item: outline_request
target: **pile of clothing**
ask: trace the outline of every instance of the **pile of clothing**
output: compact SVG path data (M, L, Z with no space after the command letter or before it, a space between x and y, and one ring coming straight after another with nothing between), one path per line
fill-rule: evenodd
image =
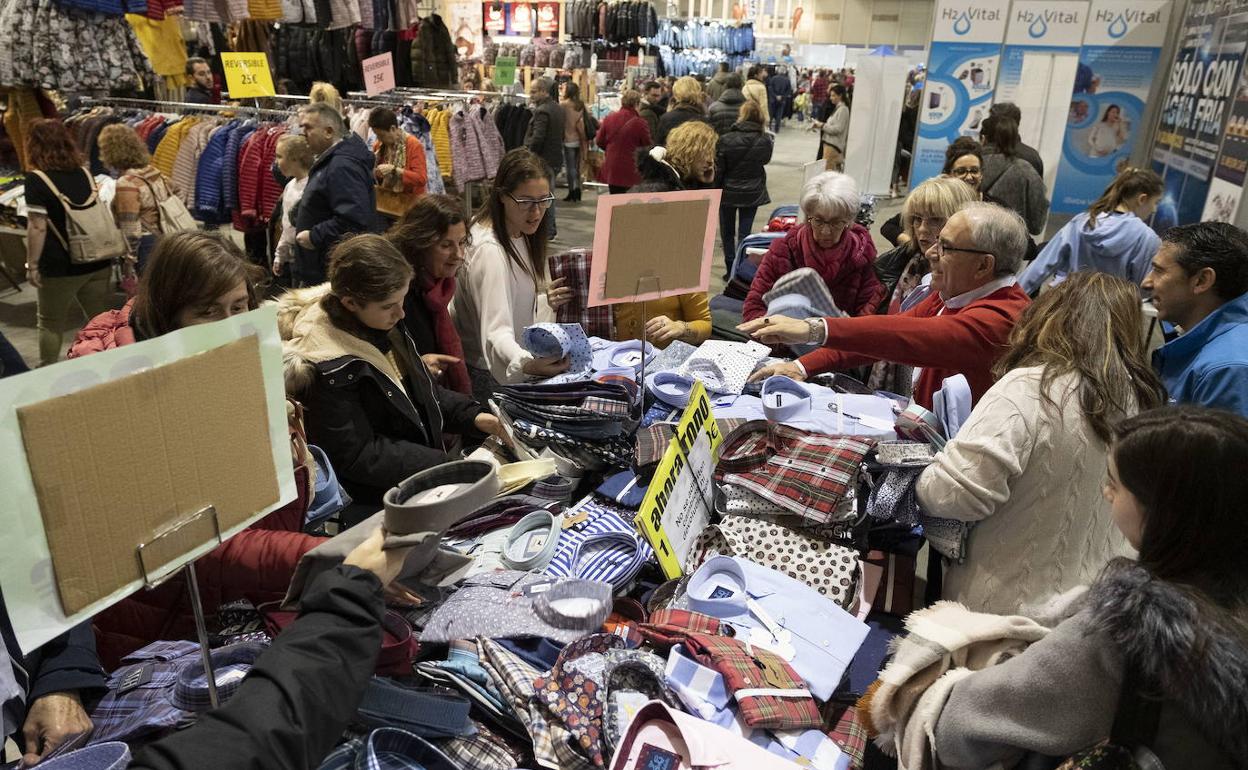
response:
M654 6L646 0L621 0L609 3L604 0L572 0L565 9L565 27L569 37L585 39L598 39L617 42L625 42L639 37L646 38L654 36L659 28L659 21Z
M662 19L655 33L649 36L652 43L670 47L674 49L703 48L717 49L729 54L749 54L754 51L755 43L752 23L745 23L738 26L720 22Z

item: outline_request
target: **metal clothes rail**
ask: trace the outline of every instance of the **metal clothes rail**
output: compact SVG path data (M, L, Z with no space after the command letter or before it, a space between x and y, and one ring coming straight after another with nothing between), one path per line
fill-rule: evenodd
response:
M251 116L284 119L291 117L291 112L287 110L269 109L237 105L209 105L193 103L152 100L118 97L84 97L79 101L84 107L106 106L137 109L144 109L156 112L173 112L181 114L201 113L214 114L241 114Z

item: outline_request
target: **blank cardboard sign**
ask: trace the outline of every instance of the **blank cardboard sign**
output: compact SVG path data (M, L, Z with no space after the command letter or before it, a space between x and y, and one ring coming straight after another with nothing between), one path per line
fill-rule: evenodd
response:
M67 616L144 576L135 549L172 525L207 506L215 506L220 529L224 532L280 501L280 493L274 459L258 338L249 336L202 353L73 393L17 408L17 416L52 559L55 583ZM210 539L214 530L209 518L161 542L160 561L170 563Z
M610 261L608 265L605 294L608 298L638 294L638 278L656 276L662 288L689 287L699 284L704 242L704 227L710 205L710 200L652 202L618 206L612 212L609 246ZM626 260L615 255L627 256Z

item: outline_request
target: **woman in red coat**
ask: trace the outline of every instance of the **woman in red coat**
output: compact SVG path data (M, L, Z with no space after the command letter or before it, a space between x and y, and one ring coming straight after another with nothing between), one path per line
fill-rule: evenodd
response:
M634 90L626 90L621 98L621 109L609 115L602 121L595 138L598 146L605 150L605 159L599 174L599 180L609 185L610 194L622 193L641 181L635 158L637 149L652 145L652 141L647 123L638 113L637 108L641 99L640 93Z
M161 237L152 251L135 298L119 311L109 311L93 318L76 338L68 357L83 356L151 338L192 325L218 321L257 308L259 298L246 257L228 238L202 231L189 231ZM306 457L306 443L300 439L305 457L295 459L296 500L270 513L195 562L204 610L211 614L224 602L245 598L255 604L282 599L299 558L324 540L301 532L311 499L310 457ZM195 632L184 580L179 576L153 590L138 592L93 618L100 659L110 671L123 656L158 639L190 638Z
M836 172L826 172L811 179L803 188L800 203L807 221L772 243L756 273L743 307L743 320L748 322L767 314L767 304L763 298L780 277L798 268L812 267L823 280L839 310L850 316L874 314L885 291L877 276L874 266L876 251L870 232L854 221L860 207L860 196L856 183L849 176Z

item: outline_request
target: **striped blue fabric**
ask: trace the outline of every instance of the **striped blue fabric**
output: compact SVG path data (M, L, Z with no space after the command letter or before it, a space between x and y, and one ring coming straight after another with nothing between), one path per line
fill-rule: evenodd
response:
M617 589L629 584L653 552L649 545L640 537L631 522L632 514L620 508L587 498L566 513L565 517L572 517L583 511L589 514L585 521L561 532L558 546L554 555L545 570L545 574L560 577L571 577L609 583Z

